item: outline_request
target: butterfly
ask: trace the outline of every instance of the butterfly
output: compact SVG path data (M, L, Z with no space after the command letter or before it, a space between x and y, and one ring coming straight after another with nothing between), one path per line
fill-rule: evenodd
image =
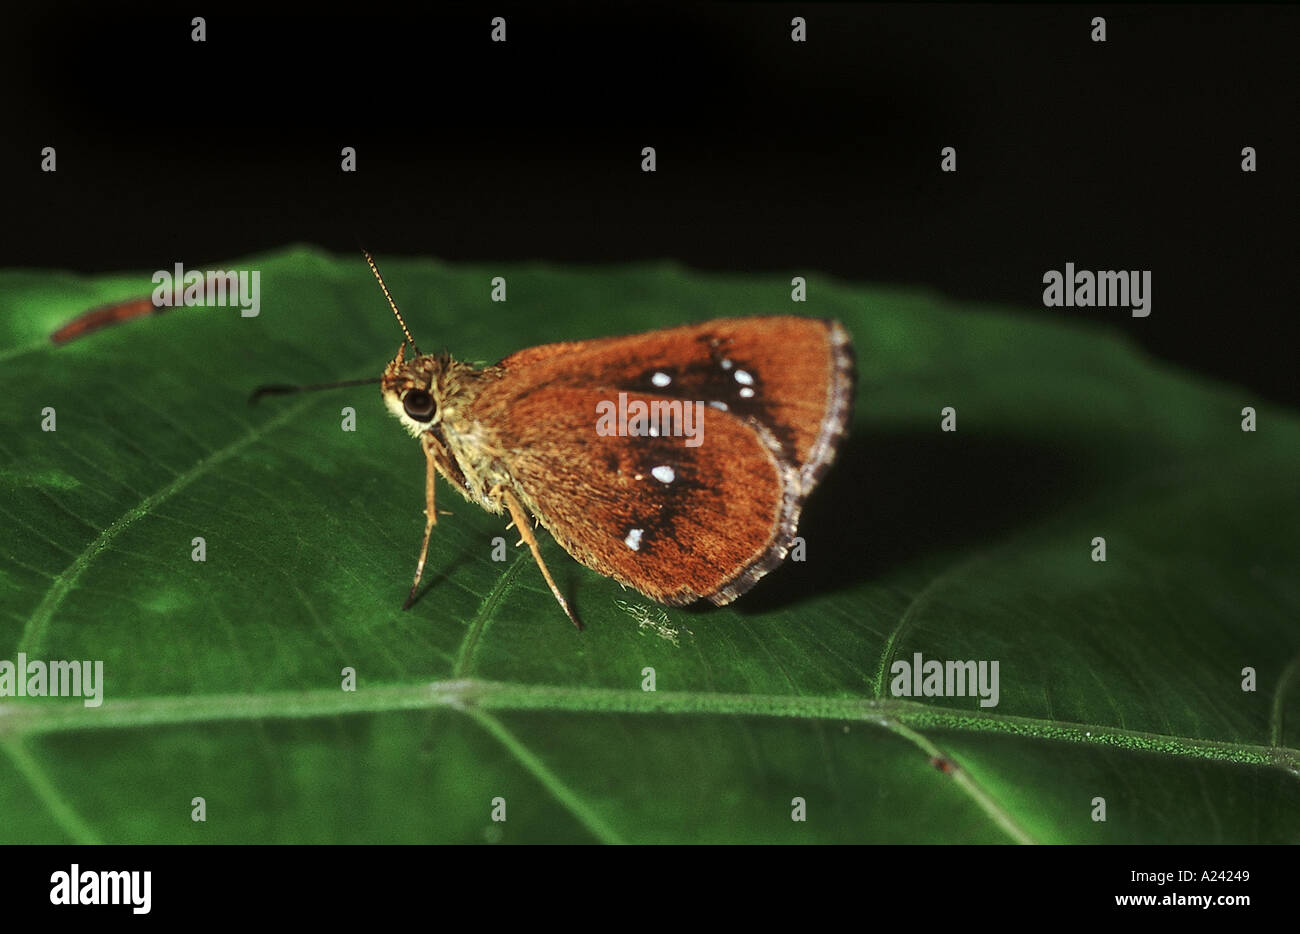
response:
M542 559L530 515L578 562L663 604L677 606L705 599L719 606L732 602L783 561L791 548L804 502L833 462L848 430L855 384L854 354L848 332L836 321L790 316L726 318L632 335L547 344L522 350L482 368L441 353L420 352L370 253L365 256L403 332L404 340L378 380L385 406L420 444L426 463L425 531L405 609L415 600L436 518L435 477L439 475L468 501L511 519L561 608L575 625L582 626ZM270 386L253 395L317 388Z

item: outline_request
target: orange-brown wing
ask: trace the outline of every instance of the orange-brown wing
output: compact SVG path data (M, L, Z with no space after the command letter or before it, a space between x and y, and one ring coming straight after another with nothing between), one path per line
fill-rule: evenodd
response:
M540 346L510 356L498 364L503 375L475 399L470 415L497 428L522 499L565 549L581 562L662 602L681 605L703 596L720 605L731 601L784 559L794 535L802 502L833 458L846 427L852 398L853 360L847 335L837 323L799 317L725 319L629 337ZM597 430L598 406L617 405L622 393L626 404L677 402L703 412L703 437L696 448L669 434L602 435Z
M523 350L500 361L508 374L509 392L562 385L600 390L612 398L620 391L648 393L667 398L703 401L737 416L756 420L773 434L780 446L783 459L800 469L803 493L810 491L833 459L851 416L855 362L849 337L839 322L789 316L721 319L630 336L544 345ZM489 406L496 402L491 396L483 401Z
M663 603L678 605L706 597L720 604L730 601L783 559L795 530L800 503L798 470L781 462L777 441L758 424L703 405L702 433L692 418L691 431L702 443L690 448L685 436L599 434L597 425L604 392L559 386L535 390L514 401L497 423L503 437L529 436L533 442L508 452L506 460L522 502L578 561ZM652 403L656 398L639 393L626 401Z

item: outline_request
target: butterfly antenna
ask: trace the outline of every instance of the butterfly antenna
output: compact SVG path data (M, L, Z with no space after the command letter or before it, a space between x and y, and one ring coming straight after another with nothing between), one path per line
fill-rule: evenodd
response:
M368 250L363 249L364 256L371 270L378 282L408 342L418 356L420 352L406 325L390 292L372 256Z
M372 384L382 382L380 377L355 379L322 384L302 385L291 385L281 384L263 385L256 388L251 395L248 401L250 405L256 404L263 395L279 395Z

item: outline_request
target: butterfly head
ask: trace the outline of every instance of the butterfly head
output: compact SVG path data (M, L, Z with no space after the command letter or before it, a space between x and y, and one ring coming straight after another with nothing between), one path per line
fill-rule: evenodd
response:
M440 422L442 391L440 379L448 364L444 356L432 354L417 354L409 362L405 358L406 343L402 343L394 359L386 367L381 377L381 391L386 407L399 420L412 436L417 437Z

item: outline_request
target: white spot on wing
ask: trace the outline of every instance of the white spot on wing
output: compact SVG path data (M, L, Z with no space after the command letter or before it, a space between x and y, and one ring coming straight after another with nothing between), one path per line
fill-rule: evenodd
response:
M665 387L671 384L671 378L668 374L661 372L655 372L652 377L651 381L655 387Z
M710 401L709 405L714 408L723 411L728 411L728 407L725 402L717 401Z
M671 484L675 478L675 472L671 466L661 465L652 469L651 473L656 479L665 484Z
M725 358L720 361L721 367L725 370L729 370L734 365L730 359Z
M741 398L751 398L755 395L755 391L748 386L740 387L739 394Z
M632 550L639 551L642 536L644 530L635 528L630 530L624 541L627 546Z
M737 382L747 386L752 385L754 381L752 376L746 370L735 370L734 377Z

